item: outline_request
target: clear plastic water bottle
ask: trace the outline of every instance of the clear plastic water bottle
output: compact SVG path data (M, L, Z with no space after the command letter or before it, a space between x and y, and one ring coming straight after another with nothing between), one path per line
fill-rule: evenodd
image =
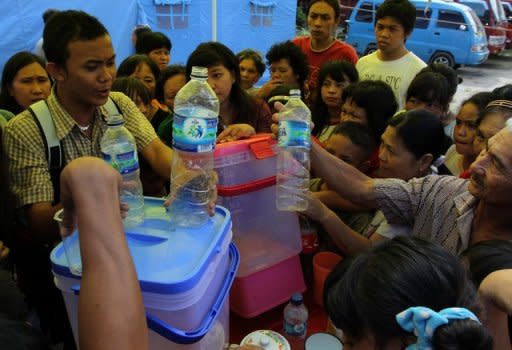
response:
M215 93L207 83L208 73L207 67L192 67L191 80L177 93L174 104L173 133L173 145L174 153L171 171L171 189L170 193L171 203L169 210L172 226L198 227L204 224L208 218L207 205L213 193L213 189L210 180L214 165L213 156L215 146L219 111L219 102Z
M112 165L115 169L119 171L123 179L123 183L121 195L121 201L129 205L129 211L127 217L122 221L125 228L135 227L141 224L144 219L144 200L142 186L140 179L140 174L137 147L133 136L124 126L125 120L120 114L108 116L107 123L108 127L101 140L100 145L103 159Z
M307 201L299 196L305 194L309 188L310 172L310 159L311 139L310 135L311 113L307 106L301 101L300 90L290 90L290 98L279 114L279 131L278 142L280 149L277 160L277 170L276 205L278 210L289 211L302 211L307 209Z
M304 349L304 344L307 331L308 310L304 304L302 294L298 293L293 293L290 300L284 310L284 325L283 329L284 335L290 344L292 349Z

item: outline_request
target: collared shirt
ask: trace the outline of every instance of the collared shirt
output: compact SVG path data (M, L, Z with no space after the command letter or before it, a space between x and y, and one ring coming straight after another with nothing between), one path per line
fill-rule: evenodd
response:
M45 151L46 147L41 133L31 113L27 110L14 117L6 126L3 137L3 142L8 164L10 180L10 188L14 196L16 208L29 204L53 201L54 193ZM75 121L59 102L53 88L51 93L47 100L48 106L54 122L57 136L61 143L64 155L64 164L83 156L101 156L100 141L107 127L106 121L107 111L103 106L97 108L91 125L92 131L91 139L82 132ZM134 137L139 151L143 150L147 145L157 138L155 131L149 122L128 97L118 92L111 92L110 97L116 104L125 119L125 125Z
M428 176L418 179L413 179L408 182L396 179L375 179L374 190L375 197L389 224L406 225L410 227L412 235L426 238L439 243L452 253L459 254L469 246L474 211L477 201L467 190L468 181L452 176Z

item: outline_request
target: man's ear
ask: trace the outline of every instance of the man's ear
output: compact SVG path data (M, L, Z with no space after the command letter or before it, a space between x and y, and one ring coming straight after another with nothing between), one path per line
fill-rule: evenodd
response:
M57 64L53 62L48 62L46 65L46 69L47 71L54 81L61 81L65 80L66 76L66 71L64 68Z
M433 162L434 161L433 156L431 153L427 153L422 156L421 157L418 161L419 161L419 169L422 174L427 173L430 166Z

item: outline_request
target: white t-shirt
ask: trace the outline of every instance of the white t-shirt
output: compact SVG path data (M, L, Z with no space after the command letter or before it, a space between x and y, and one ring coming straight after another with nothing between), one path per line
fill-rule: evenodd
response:
M456 146L452 145L447 151L445 155L444 165L447 167L454 176L458 176L464 171L463 166L463 156L456 151Z
M407 90L412 80L420 70L427 65L411 51L399 59L391 61L383 61L379 59L376 52L360 58L356 65L357 70L359 74L360 80L380 80L385 82L391 86L398 104L398 110L404 108Z

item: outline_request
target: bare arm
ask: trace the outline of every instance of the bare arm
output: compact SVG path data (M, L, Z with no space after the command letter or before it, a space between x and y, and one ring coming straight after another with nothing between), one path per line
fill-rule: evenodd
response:
M151 166L153 170L165 179L169 179L170 175L172 158L173 156L173 150L162 142L159 138L156 138L143 149L141 153Z
M62 207L60 204L54 206L49 202L40 202L27 206L25 210L27 215L28 220L29 230L32 235L32 238L41 243L51 243L60 240L60 237L58 233L58 227L53 218L54 214Z
M312 144L311 155L312 166L318 176L324 179L330 189L336 192L345 199L353 202L365 208L377 208L377 203L373 191L374 180L348 164L334 156L330 154L319 145L313 142Z
M123 230L120 211L119 192L121 181L120 175L112 168L100 159L87 157L75 160L64 169L61 179L62 201L65 211L65 221L71 225L75 218L80 231L80 237L83 271L79 304L79 343L82 350L132 349L136 350L148 348L148 338L141 293ZM88 191L82 191L86 186Z
M349 212L365 211L365 208L341 197L338 193L330 190L321 190L323 191L314 192L313 195L317 197L323 203L328 207L333 210L341 210Z

